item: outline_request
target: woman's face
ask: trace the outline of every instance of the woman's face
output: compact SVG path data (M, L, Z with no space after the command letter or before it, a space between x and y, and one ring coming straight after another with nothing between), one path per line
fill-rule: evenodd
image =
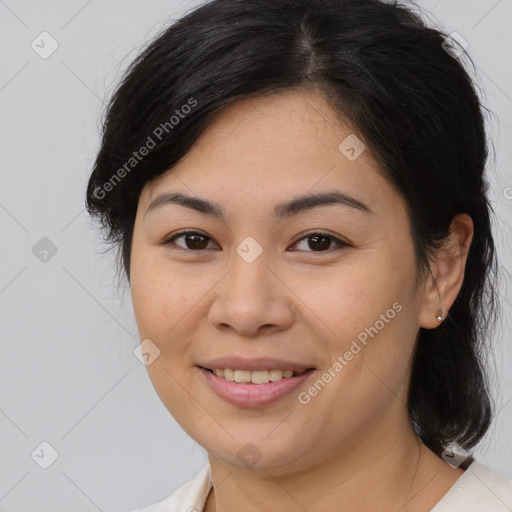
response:
M159 397L177 421L211 456L238 467L272 468L277 471L298 470L327 461L336 453L347 453L364 440L375 458L385 439L396 439L408 428L406 406L410 359L423 305L424 286L415 287L416 265L405 202L381 174L348 125L342 125L322 95L309 91L280 93L270 97L240 101L224 111L177 166L143 188L137 210L131 258L131 293L141 340L149 339L150 363L146 368ZM215 214L203 208L162 199L162 194L179 194L218 205ZM339 202L304 201L287 208L282 205L302 197L337 192ZM281 378L279 370L298 370L314 368L299 376ZM242 371L216 376L204 368ZM231 378L266 382L262 384L231 382Z

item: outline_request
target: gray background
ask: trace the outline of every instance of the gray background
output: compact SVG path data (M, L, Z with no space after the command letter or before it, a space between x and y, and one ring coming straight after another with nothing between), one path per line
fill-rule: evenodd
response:
M161 500L194 475L207 461L205 452L183 432L157 398L144 367L132 353L138 342L129 293L119 297L114 287L113 254L102 255L101 237L84 210L84 189L98 147L100 114L120 75L146 41L168 23L199 2L169 1L54 1L0 0L0 81L1 149L0 220L2 245L0 267L0 512L34 511L47 512L126 511ZM500 222L496 227L496 239L504 271L512 268L509 221L512 217L511 131L512 111L512 67L510 63L512 0L426 0L417 3L430 13L431 22L460 33L469 42L468 50L478 68L478 83L486 105L496 114L489 121L489 133L495 142L496 160L490 162L491 199ZM482 462L512 479L512 400L510 302L512 291L503 288L504 323L495 346L498 417L476 456ZM43 30L49 32L60 46L45 60L30 47ZM44 236L58 249L41 261L34 253ZM46 470L38 465L48 460L50 450L39 445L47 441L58 453L58 459Z

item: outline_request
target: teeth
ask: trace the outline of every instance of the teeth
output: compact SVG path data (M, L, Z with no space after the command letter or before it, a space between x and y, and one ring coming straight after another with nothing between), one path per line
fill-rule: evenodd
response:
M251 382L251 371L243 370L235 370L234 373L234 378L235 382Z
M269 376L269 372L266 370L262 370L260 371L256 371L250 372L251 374L251 382L255 384L263 384L268 383L270 379Z
M291 370L284 370L274 369L269 371L265 370L250 371L246 370L220 369L214 369L213 371L216 376L232 382L262 384L279 381L285 378L291 378L294 372Z

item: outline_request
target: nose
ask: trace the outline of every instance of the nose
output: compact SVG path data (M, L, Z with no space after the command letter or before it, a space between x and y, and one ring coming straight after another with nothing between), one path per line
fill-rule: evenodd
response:
M244 337L255 337L265 335L289 328L294 321L293 294L276 271L269 267L269 262L265 251L256 260L250 263L236 255L231 269L219 283L216 288L216 294L209 311L208 317L210 324L226 332L231 330Z

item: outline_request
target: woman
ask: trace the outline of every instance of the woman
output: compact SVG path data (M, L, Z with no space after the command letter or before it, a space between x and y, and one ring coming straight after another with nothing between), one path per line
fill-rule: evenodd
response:
M376 0L213 0L194 10L159 35L133 63L108 106L101 146L87 189L87 206L102 222L118 251L130 287L145 365L158 396L185 431L207 450L209 463L193 480L147 511L409 511L503 511L512 509L512 483L468 456L490 426L492 410L481 354L494 324L496 261L484 175L487 151L481 105L464 66L458 41L428 27L410 9Z

